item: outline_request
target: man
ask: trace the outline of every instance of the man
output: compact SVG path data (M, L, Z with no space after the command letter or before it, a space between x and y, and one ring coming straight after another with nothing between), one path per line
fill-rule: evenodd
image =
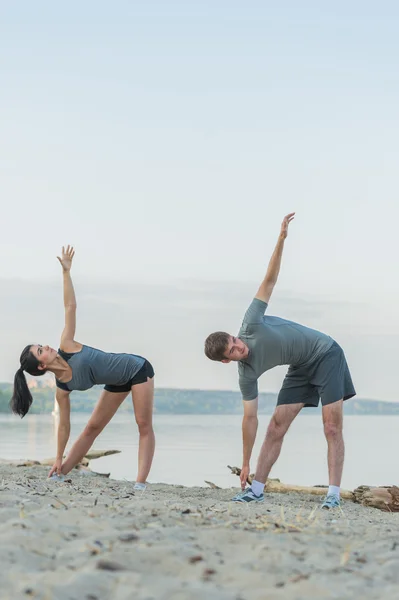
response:
M208 336L205 343L205 353L208 358L225 363L238 361L239 383L243 398L244 413L242 426L243 442L243 464L240 478L242 491L232 499L238 502L264 501L264 487L271 469L280 453L284 437L291 424L303 407L317 407L321 398L324 429L328 447L329 488L322 507L328 509L340 506L340 488L344 458L344 445L342 429L343 413L343 401L354 396L355 391L343 350L332 338L320 332L281 318L264 315L279 274L284 245L290 223L296 213L290 213L283 220L279 237L264 279L254 299L246 312L237 338L224 332L217 332ZM290 365L278 397L277 406L269 424L259 457L255 477L250 488L244 488L250 471L250 459L258 427L258 378L266 371L278 365Z

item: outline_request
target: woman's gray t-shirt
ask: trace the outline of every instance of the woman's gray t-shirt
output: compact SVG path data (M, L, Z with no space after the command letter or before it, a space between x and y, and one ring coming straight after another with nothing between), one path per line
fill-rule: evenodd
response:
M108 353L89 346L83 345L81 352L71 353L66 353L60 350L59 351L60 356L66 359L72 370L72 379L65 383L56 380L57 387L68 391L81 390L86 390L98 384L115 385L123 385L129 382L137 373L141 369L145 362L144 358L133 354L117 353Z
M263 373L279 365L306 366L312 363L329 350L334 341L331 337L321 332L281 318L264 315L268 304L260 299L254 298L245 315L238 336L249 348L249 354L246 360L238 362L239 383L242 394L244 400L254 400L258 395L258 387L257 380Z

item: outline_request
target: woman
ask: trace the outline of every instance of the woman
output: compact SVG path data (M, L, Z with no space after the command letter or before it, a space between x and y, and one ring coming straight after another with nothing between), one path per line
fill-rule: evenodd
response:
M20 356L20 367L15 376L14 383L14 391L10 404L14 413L24 417L28 411L33 400L25 378L24 371L34 376L40 376L47 372L53 372L56 378L56 399L58 403L60 416L56 460L48 476L64 476L85 456L96 438L112 418L131 390L136 421L139 431L138 472L135 485L139 489L144 489L146 480L151 467L155 446L155 438L152 425L152 420L154 385L154 372L150 363L138 355L106 353L78 342L74 340L76 321L76 300L70 273L74 252L73 247L68 246L58 258L63 270L63 284L65 315L65 326L61 336L59 352L49 346L27 345ZM86 390L97 384L106 384L94 410L85 428L72 447L64 462L63 457L70 433L70 393L74 390Z

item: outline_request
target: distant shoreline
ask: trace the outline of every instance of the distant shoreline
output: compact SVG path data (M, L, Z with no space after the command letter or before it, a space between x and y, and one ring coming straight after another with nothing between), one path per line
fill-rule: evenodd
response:
M155 413L160 414L212 414L242 414L242 399L239 391L162 388L155 388ZM344 411L346 415L399 415L399 402L393 402L360 398L355 397L344 403ZM53 412L55 391L54 385L46 385L47 382L37 381L37 385L31 387L33 402L30 412L32 414L44 414ZM71 396L74 412L90 413L94 408L103 386L97 386L84 392L78 391L72 392ZM277 397L276 393L267 392L259 394L259 414L272 414L276 405ZM0 413L10 413L8 404L12 393L12 385L8 383L0 383ZM125 401L119 410L126 411L130 408L130 403ZM316 414L319 409L306 409L304 414Z

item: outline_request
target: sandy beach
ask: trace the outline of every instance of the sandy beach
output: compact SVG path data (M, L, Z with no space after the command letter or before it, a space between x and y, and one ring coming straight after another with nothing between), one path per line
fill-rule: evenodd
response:
M56 483L46 478L48 469L44 467L20 467L0 465L0 524L1 598L13 600L31 598L43 600L155 600L212 599L257 600L346 598L395 599L399 597L399 516L345 501L342 511L320 511L320 498L295 494L267 494L265 504L238 505L228 502L237 489L188 488L161 484L150 485L145 492L133 492L132 483L72 472L70 482ZM232 476L232 486L239 481Z

